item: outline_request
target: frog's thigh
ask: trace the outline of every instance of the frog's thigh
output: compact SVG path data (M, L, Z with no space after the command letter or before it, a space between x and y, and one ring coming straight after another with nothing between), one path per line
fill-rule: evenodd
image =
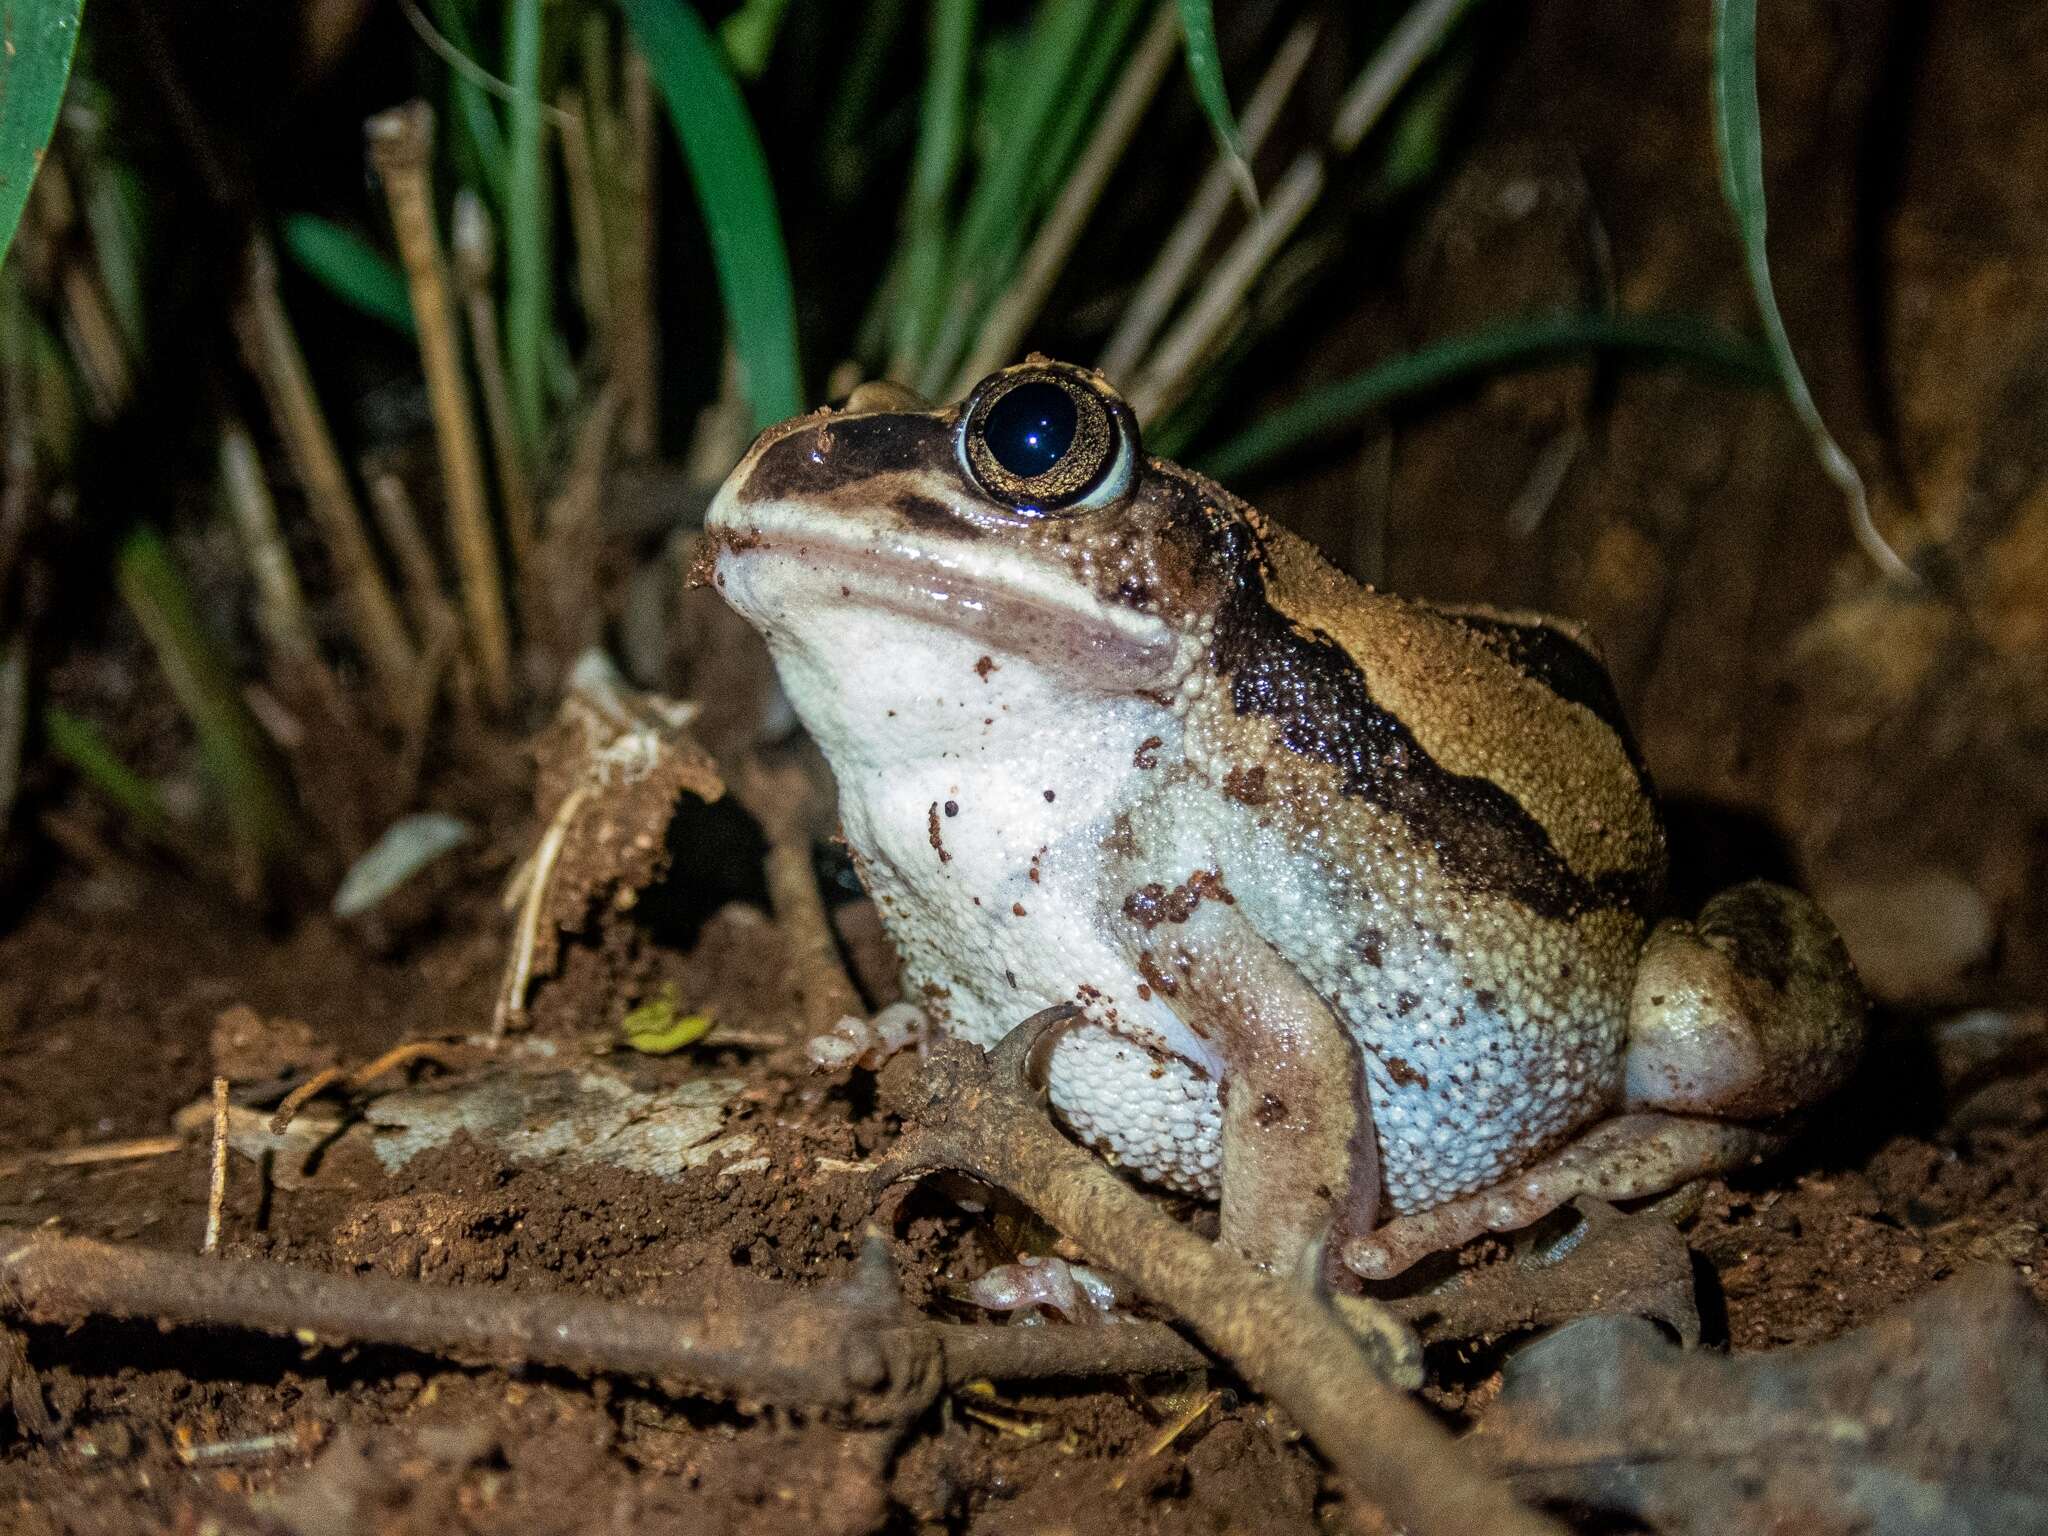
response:
M1210 908L1202 916L1213 931L1196 935L1175 1007L1220 1046L1226 1064L1221 1140L1221 1241L1229 1250L1276 1272L1299 1273L1305 1255L1335 1229L1338 1237L1370 1228L1377 1215L1380 1185L1378 1159L1358 1046L1328 1006L1248 923Z
M1692 1178L1740 1165L1774 1151L1784 1138L1768 1129L1725 1121L1660 1114L1629 1114L1600 1123L1554 1155L1488 1189L1391 1222L1346 1244L1341 1253L1347 1268L1368 1281L1390 1278L1432 1253L1455 1247L1487 1232L1509 1232L1527 1226L1573 1199L1587 1195L1618 1201L1659 1193Z
M1853 1066L1862 1041L1864 999L1840 938L1818 906L1799 893L1765 882L1750 882L1709 900L1696 923L1665 921L1654 930L1643 951L1632 998L1625 1063L1624 1105L1755 1120L1809 1105L1841 1083Z

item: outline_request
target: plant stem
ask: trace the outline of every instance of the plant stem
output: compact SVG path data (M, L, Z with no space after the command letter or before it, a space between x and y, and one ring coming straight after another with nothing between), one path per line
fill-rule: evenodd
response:
M508 118L505 230L507 280L506 329L512 391L520 427L530 451L538 447L545 429L544 345L548 321L549 286L540 77L542 35L541 0L509 0L506 74L512 89Z
M262 385L274 419L306 495L308 507L333 563L337 586L355 638L376 681L390 719L400 722L408 716L418 658L364 528L361 512L313 390L309 373L279 296L275 256L260 237L251 244L245 291L235 310L235 324L245 356Z
M628 42L624 51L624 151L617 161L621 171L619 194L628 222L628 235L615 247L615 285L614 372L623 392L622 451L636 461L654 457L659 445L659 407L660 332L654 277L657 263L658 149L654 84L644 56Z
M492 290L494 244L489 213L473 190L459 191L454 204L452 239L455 278L469 321L470 337L484 404L515 575L525 569L537 536L535 504L515 419Z
M258 454L247 427L237 414L224 417L219 444L219 465L224 496L244 548L256 589L256 619L267 646L277 658L295 663L311 660L318 656L303 593L279 526L276 508Z
M433 130L432 109L422 100L374 116L366 126L371 156L384 183L400 253L406 269L434 422L447 503L448 532L458 570L469 637L489 705L502 714L512 701L511 649L506 604L487 504L483 468L428 180Z

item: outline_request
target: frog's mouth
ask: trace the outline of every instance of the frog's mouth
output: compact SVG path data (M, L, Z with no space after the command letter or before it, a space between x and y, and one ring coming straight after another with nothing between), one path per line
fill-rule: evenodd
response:
M1169 678L1179 649L1177 634L1162 617L1103 600L1067 567L1014 546L860 524L841 511L811 507L796 501L755 502L739 509L722 491L707 521L714 547L713 581L727 601L765 633L801 640L804 630L853 609L876 611L971 637L988 649L1079 669L1082 675L1127 689L1159 686Z

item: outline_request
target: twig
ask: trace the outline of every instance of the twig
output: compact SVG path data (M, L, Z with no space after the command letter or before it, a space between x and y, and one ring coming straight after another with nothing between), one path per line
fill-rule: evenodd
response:
M395 1346L502 1365L540 1365L657 1379L682 1391L777 1405L880 1409L893 1419L915 1411L938 1390L975 1380L1140 1375L1203 1369L1208 1359L1167 1326L1150 1323L1013 1328L938 1323L900 1317L868 1300L803 1296L761 1310L713 1307L698 1311L317 1272L253 1260L213 1259L0 1227L0 1309L36 1323L74 1325L100 1316L239 1328L302 1339Z
M506 893L505 905L519 907L519 917L494 1013L490 1039L500 1041L512 1027L524 1022L526 996L532 979L532 969L549 886L574 819L591 793L590 785L579 785L564 797L533 855L514 877Z
M844 967L818 885L808 829L813 786L801 766L791 762L772 769L755 758L746 761L732 786L741 804L760 825L767 843L763 872L775 918L787 943L806 1036L827 1033L845 1016L865 1017L866 1007Z
M1219 153L1125 309L1098 366L1114 382L1129 379L1180 294L1226 212L1240 195L1230 158ZM1320 25L1313 18L1298 22L1276 52L1238 120L1247 162L1258 153L1311 55Z
M215 1076L212 1087L212 1155L206 1227L201 1249L202 1255L213 1255L218 1251L227 1183L229 1100L227 1077Z
M1556 1536L1557 1526L1517 1504L1504 1488L1477 1469L1428 1413L1376 1376L1355 1334L1300 1286L1243 1264L1134 1194L1101 1159L1060 1134L1029 1080L1033 1062L1069 1010L1050 1010L1012 1031L992 1054L950 1039L934 1044L909 1109L915 1126L888 1158L883 1176L899 1180L938 1170L960 1170L1014 1193L1087 1250L1107 1256L1148 1295L1188 1322L1212 1347L1299 1422L1357 1494L1379 1506L1390 1522L1422 1535Z
M465 187L456 196L452 216L452 245L455 280L463 298L493 452L514 572L524 571L537 536L535 505L512 403L492 285L495 249L488 211L475 191Z
M559 127L558 131L573 234L579 294L599 360L609 363L613 322L608 245L593 159L593 146L586 119L572 110L573 92L565 86L558 96Z
M371 157L384 184L397 243L405 267L433 415L447 502L448 529L458 569L469 636L490 705L501 713L511 706L512 680L509 623L485 493L483 469L428 180L433 130L433 110L422 100L371 117L365 127Z
M318 653L299 580L279 526L277 512L259 456L245 423L232 411L222 421L219 449L220 474L225 497L243 547L256 588L256 621L274 657L294 665L312 661Z
M446 1067L451 1048L440 1041L409 1041L392 1048L354 1070L333 1066L323 1068L290 1092L278 1105L267 1125L272 1135L283 1135L301 1108L314 1097L341 1083L360 1089L384 1074L418 1060L429 1060Z
M1096 122L1096 126L1014 276L983 322L979 338L957 373L947 399L963 398L981 377L1016 360L1015 350L1039 313L1073 251L1103 191L1178 52L1180 35L1176 6L1168 2L1158 6L1152 23L1130 56Z
M1316 201L1327 183L1329 161L1351 154L1427 56L1434 50L1472 0L1419 0L1399 20L1345 94L1326 145L1301 152L1262 212L1240 235L1210 275L1186 316L1171 328L1126 395L1142 423L1156 422L1187 397L1199 369L1215 352L1236 318L1254 281Z
M432 646L435 635L452 625L459 633L460 621L443 592L440 572L407 487L400 476L367 457L359 464L378 526L399 572L412 625L423 646Z
M58 1167L85 1166L113 1162L142 1160L175 1153L184 1149L185 1141L182 1136L152 1136L30 1153L0 1162L0 1178L36 1167Z
M235 325L248 363L261 383L276 424L306 495L308 508L326 546L353 635L376 680L390 719L403 721L411 703L412 681L418 658L404 628L399 609L372 550L354 494L315 395L309 373L279 296L275 256L261 238L251 242L246 288L235 310Z
M1319 150L1301 152L1267 200L1260 214L1241 234L1214 268L1187 312L1167 332L1129 392L1129 403L1143 425L1156 423L1184 399L1193 385L1199 366L1212 355L1257 278L1319 197L1327 178L1326 159Z

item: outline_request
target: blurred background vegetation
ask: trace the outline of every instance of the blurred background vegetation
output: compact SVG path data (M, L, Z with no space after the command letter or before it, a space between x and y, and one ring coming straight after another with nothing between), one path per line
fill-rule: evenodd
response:
M1751 0L1716 0L1712 81L1730 223L1744 241L1763 340L1681 313L1627 313L1609 290L1583 306L1507 312L1417 352L1386 336L1364 370L1295 383L1331 308L1382 270L1451 164L1517 18L1485 0L1360 4L1187 0L751 0L311 0L293 7L197 0L170 14L137 0L21 4L0 98L0 220L18 216L0 285L0 805L15 892L37 847L84 848L108 837L170 859L261 911L314 900L437 780L501 786L508 744L549 710L577 653L608 642L649 687L691 529L753 430L886 375L943 401L1031 349L1101 366L1138 411L1151 448L1213 470L1243 491L1389 404L1456 380L1591 350L1783 386L1858 509L1861 489L1807 399L1769 295ZM50 796L75 781L108 813L89 824Z

